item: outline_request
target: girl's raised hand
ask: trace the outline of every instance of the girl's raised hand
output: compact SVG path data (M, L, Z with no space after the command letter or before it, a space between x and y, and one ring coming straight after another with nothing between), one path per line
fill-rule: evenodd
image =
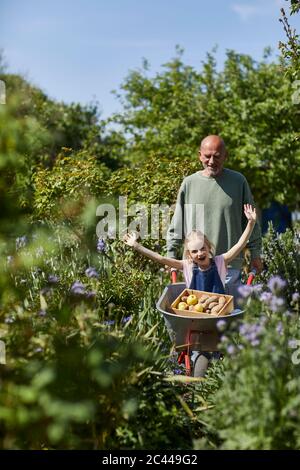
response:
M256 221L257 216L256 213L256 209L249 204L244 204L244 213L248 221L255 223Z
M138 237L136 233L134 232L132 232L124 235L123 240L128 246L135 247L137 243L137 239Z

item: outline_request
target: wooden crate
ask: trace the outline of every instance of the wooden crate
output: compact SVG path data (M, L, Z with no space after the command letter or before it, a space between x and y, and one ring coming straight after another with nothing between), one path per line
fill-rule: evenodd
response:
M173 312L181 316L186 316L196 318L205 318L220 317L228 315L233 311L234 305L233 296L229 295L213 293L209 292L194 290L185 288L182 292L174 301L171 305ZM197 312L189 310L179 310L177 307L180 302L182 297L192 295L190 294L194 294L198 299L204 294L209 296L226 297L226 302L221 310L216 314L207 313L203 312Z

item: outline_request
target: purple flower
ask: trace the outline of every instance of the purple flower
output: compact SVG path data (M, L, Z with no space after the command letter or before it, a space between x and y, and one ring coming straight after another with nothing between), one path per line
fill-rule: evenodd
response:
M85 286L79 281L75 281L71 287L70 292L75 295L84 295L85 293Z
M258 335L262 334L263 330L263 326L258 323L253 326L253 331Z
M254 347L259 345L260 343L261 342L257 339L255 339L251 341L251 345Z
M297 303L299 300L300 294L298 292L294 292L296 293L293 293L292 298L292 303Z
M252 330L248 336L247 334L247 339L251 342L256 340L257 338L257 334L255 330Z
M106 251L106 244L104 240L102 239L98 239L97 246L97 250L100 254L101 253Z
M269 280L268 285L269 289L275 294L282 290L286 285L286 281L279 276L272 276Z
M223 335L220 340L222 343L226 343L228 341L228 337L227 337Z
M108 326L116 324L115 323L115 321L113 320L107 320L103 322L103 324Z
M85 296L87 299L91 299L95 297L96 296L96 292L94 291L87 291L85 295Z
M243 285L238 287L238 291L241 297L245 298L245 299L249 297L252 293L253 291L253 287L248 285Z
M226 321L224 320L220 320L218 321L217 321L216 325L218 330L220 331L224 331L226 327Z
M263 302L267 304L269 304L269 302L270 302L272 298L272 294L269 292L263 292L260 296L259 298L261 302Z
M280 312L284 308L285 302L283 298L277 297L273 297L271 300L270 305L270 309L274 312Z
M99 274L98 273L94 267L90 267L86 269L85 273L87 277L92 278L99 278Z
M234 354L236 350L234 346L233 345L229 345L227 348L227 352L229 355L233 355Z
M20 237L19 236L16 240L16 250L18 250L24 247L25 247L25 246L27 242L27 238L25 234L24 236Z
M181 369L174 369L173 372L175 375L179 375L183 373Z
M261 284L256 284L252 286L253 290L254 293L256 294L260 294L263 288L263 285Z
M239 328L239 331L241 335L245 335L246 334L250 331L251 327L251 325L247 323L244 323L246 324L242 324Z
M245 340L250 342L252 343L257 341L259 336L263 333L264 328L261 324L257 323L251 324L248 323L241 325L239 329L239 333L243 336Z
M55 275L50 275L49 274L48 279L49 284L57 284L59 281L59 277Z
M122 323L127 323L130 319L131 321L132 315L129 316L122 319Z
M296 349L298 347L299 341L298 341L294 339L290 340L289 339L288 346L288 347L292 349Z
M39 309L38 315L41 317L45 317L47 314L46 310L42 309L40 311Z
M276 332L280 335L284 334L283 333L283 326L282 322L279 322L276 327Z

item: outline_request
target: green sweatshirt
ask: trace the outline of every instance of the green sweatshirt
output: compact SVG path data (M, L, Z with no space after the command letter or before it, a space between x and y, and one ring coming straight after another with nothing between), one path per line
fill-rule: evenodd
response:
M167 246L168 256L172 258L180 258L179 250L182 246L184 237L192 230L196 228L201 229L201 216L205 235L216 247L216 256L226 252L237 243L247 224L247 220L244 214L243 205L247 203L254 205L253 198L246 178L240 173L224 168L221 174L217 178L203 176L199 171L184 179L179 191L174 215L167 233ZM248 244L252 259L261 256L261 234L260 225L256 223ZM232 268L240 269L243 261L242 253L230 264Z

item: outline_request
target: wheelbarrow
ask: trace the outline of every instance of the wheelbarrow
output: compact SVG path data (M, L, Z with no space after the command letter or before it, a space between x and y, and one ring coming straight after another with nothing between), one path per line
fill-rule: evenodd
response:
M220 338L220 332L216 324L222 319L226 322L226 329L231 322L242 318L245 310L235 309L228 315L220 317L202 318L196 318L192 316L182 316L174 313L171 307L172 303L187 286L182 282L176 283L176 271L172 271L172 283L166 286L156 305L157 310L162 313L170 338L174 345L177 352L179 352L178 361L180 365L184 360L186 371L186 375L191 375L191 361L190 359L191 351L199 351L212 353L218 351L218 345ZM247 281L247 285L251 284L256 272L251 272Z

